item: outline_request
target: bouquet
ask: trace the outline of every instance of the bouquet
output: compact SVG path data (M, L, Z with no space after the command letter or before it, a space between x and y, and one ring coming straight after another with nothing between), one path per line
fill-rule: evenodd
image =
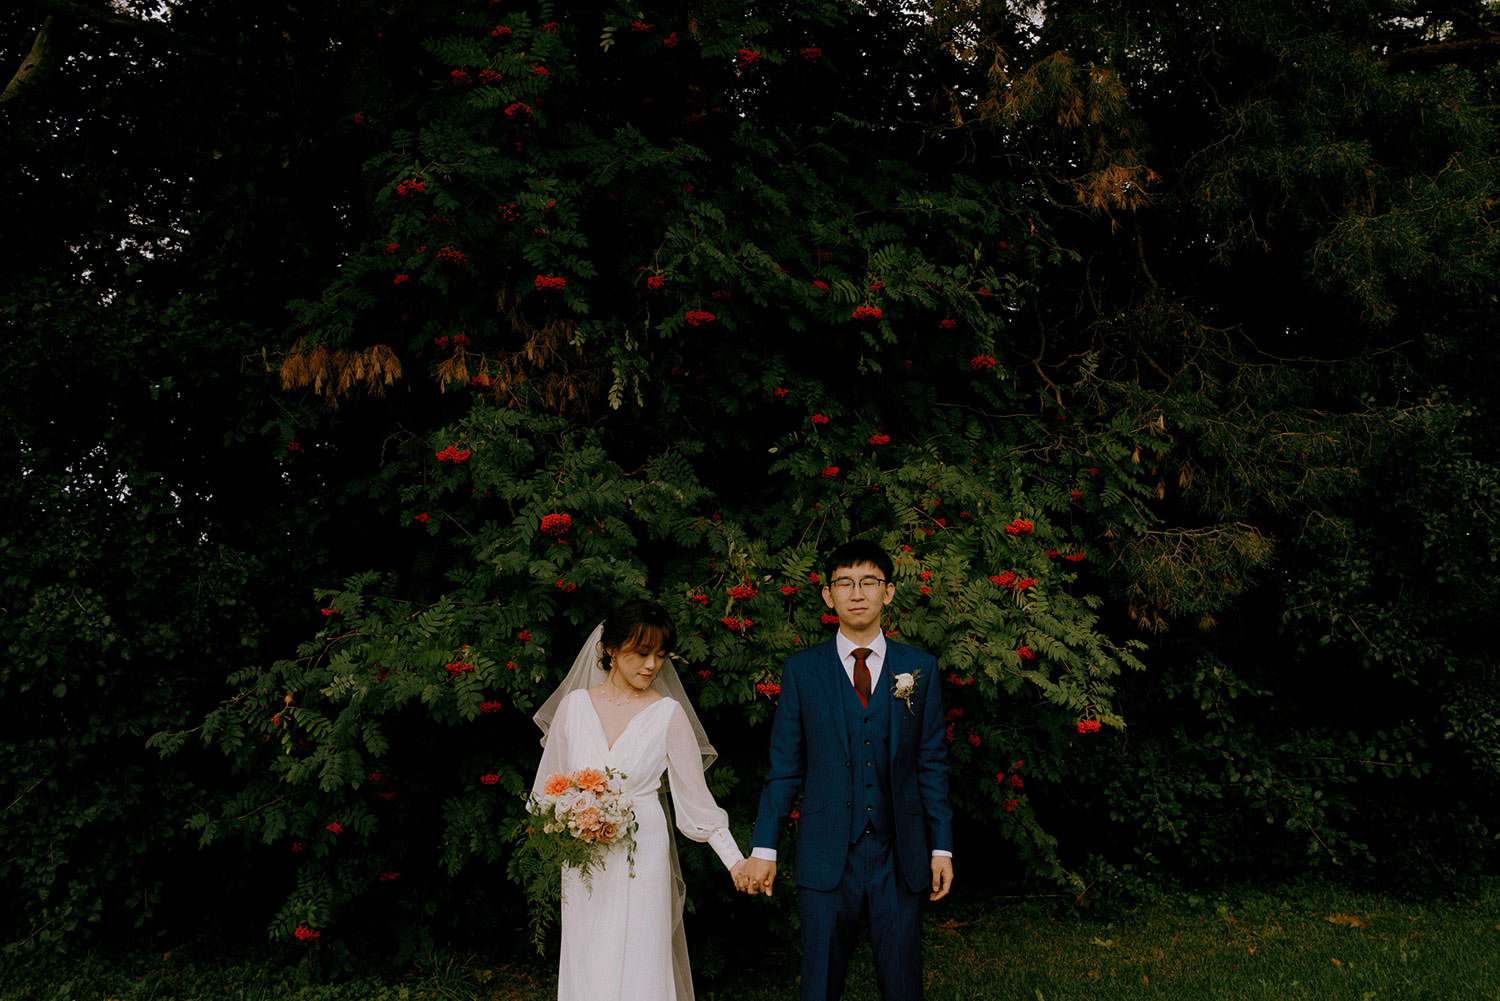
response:
M630 800L623 793L623 776L614 770L585 768L571 773L556 773L547 778L540 793L533 793L526 801L526 815L515 830L520 846L511 863L511 876L523 885L531 908L533 942L542 952L546 933L560 903L562 870L566 866L577 870L587 886L591 886L592 871L607 853L623 844L633 873L634 835L637 826Z

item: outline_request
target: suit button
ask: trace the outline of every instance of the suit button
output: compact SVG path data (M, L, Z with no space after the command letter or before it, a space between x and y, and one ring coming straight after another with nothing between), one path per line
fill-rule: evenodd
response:
M870 767L872 766L872 762L868 761L865 763L866 767Z
M867 806L867 812L872 812L872 808L871 806Z
M845 806L845 808L850 808L852 805L852 801L846 801Z
M868 745L872 742L868 738L863 742L867 745Z

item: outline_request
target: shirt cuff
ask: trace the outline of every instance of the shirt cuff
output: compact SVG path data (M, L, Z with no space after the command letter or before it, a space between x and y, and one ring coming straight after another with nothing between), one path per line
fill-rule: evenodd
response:
M751 853L751 858L761 859L776 862L778 853L776 849L761 847L754 847Z
M933 849L931 852L932 857L943 857L952 858L954 854L950 851L938 849Z
M731 869L744 858L731 832L726 828L719 828L712 833L708 840L709 845L716 853L727 869Z

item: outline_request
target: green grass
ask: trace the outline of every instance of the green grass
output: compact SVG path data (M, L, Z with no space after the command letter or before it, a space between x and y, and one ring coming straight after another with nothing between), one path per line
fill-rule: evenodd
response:
M1077 1001L1104 998L1114 1001L1500 1001L1500 885L1488 885L1466 900L1418 903L1383 895L1357 895L1331 890L1243 890L1230 895L1147 905L1102 922L1060 905L962 902L932 912L926 931L927 1001ZM298 986L291 970L265 963L185 963L161 956L108 960L95 956L63 964L0 964L0 1001L182 1001L199 998L253 1001L514 1001L556 996L546 968L495 965L475 956L429 960L402 976L329 985ZM795 971L786 948L779 963L702 986L700 1001L782 1001L795 996ZM866 946L854 964L847 1001L877 999Z

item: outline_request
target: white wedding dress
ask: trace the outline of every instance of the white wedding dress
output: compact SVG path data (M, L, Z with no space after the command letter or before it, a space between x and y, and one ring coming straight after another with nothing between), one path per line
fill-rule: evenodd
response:
M533 789L539 792L549 775L586 768L611 768L622 774L637 820L633 872L622 844L608 850L603 865L592 868L590 887L571 869L563 874L558 1001L691 1001L693 996L679 905L674 905L671 838L660 797L661 776L666 772L678 830L695 841L709 843L728 869L743 859L728 826L727 814L716 805L705 783L699 743L679 703L664 697L636 713L610 747L588 690L575 690L562 699L552 723Z

